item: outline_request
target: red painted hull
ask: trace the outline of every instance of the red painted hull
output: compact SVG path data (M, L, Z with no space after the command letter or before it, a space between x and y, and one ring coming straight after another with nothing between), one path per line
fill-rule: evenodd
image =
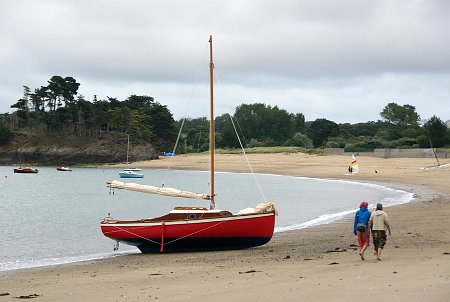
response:
M155 222L132 222L128 223L123 221L107 220L102 221L101 228L105 236L117 241L136 246L143 252L178 251L213 250L239 249L257 246L267 243L272 238L275 221L275 213L271 212L270 213L239 215L234 215L230 217L175 221Z

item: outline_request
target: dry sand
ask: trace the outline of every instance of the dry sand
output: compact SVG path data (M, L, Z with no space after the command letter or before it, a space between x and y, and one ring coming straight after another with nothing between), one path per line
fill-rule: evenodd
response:
M391 222L393 234L389 238L380 262L376 262L371 254L367 252L366 261L361 261L355 249L356 238L352 233L352 215L334 224L284 233L277 233L267 245L257 248L237 251L151 255L137 254L78 264L4 273L0 273L0 294L9 294L0 297L0 301L17 301L17 297L23 296L41 301L149 301L153 300L170 301L293 301L450 301L450 229L447 224L450 213L450 167L426 170L419 168L433 164L433 159L385 159L362 156L358 158L361 174L354 176L344 176L349 162L349 156L318 156L299 154L251 154L249 159L255 172L328 178L378 183L415 193L418 199L408 204L385 208ZM133 163L137 167L167 168L170 163L171 168L186 169L208 169L208 157L204 155L184 155L147 162ZM240 155L218 155L216 171L248 171L244 157Z

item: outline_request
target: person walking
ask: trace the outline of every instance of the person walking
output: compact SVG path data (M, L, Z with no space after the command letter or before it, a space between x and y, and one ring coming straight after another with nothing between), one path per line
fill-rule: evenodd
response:
M369 220L371 216L371 212L368 209L368 203L364 201L360 203L360 208L355 214L353 232L357 237L358 247L359 254L361 258L361 260L365 260L364 255L365 250L367 249L370 244Z
M383 210L383 206L381 203L377 203L376 209L371 215L369 221L369 228L372 234L373 242L375 249L375 253L377 261L381 261L381 254L386 243L387 239L386 230L388 231L389 236L391 236L391 230L387 214Z

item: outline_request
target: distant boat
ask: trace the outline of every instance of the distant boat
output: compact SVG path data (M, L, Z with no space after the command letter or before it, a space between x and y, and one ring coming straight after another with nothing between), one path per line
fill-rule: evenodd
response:
M135 220L115 220L108 216L101 222L100 226L104 235L117 242L116 249L119 242L135 246L143 253L174 251L224 250L249 248L263 245L271 240L274 230L276 210L274 204L270 202L260 204L255 208L247 208L234 215L231 211L215 209L214 152L214 141L213 84L212 37L210 37L210 123L210 194L203 194L185 191L167 187L160 187L115 181L109 182L108 187L114 189L122 189L146 193L206 200L210 201L210 209L203 207L176 207L167 214L159 217Z
M164 151L163 156L169 157L171 156L175 156L177 155L173 152L165 152Z
M71 171L73 170L67 167L61 166L63 167L59 167L55 169L58 171Z
M121 178L143 178L144 176L144 174L142 173L137 173L141 171L141 169L137 168L128 168L130 169L125 169L121 172L119 172L120 179Z
M34 169L30 167L24 167L20 166L22 167L16 168L14 169L14 173L38 173L38 169Z

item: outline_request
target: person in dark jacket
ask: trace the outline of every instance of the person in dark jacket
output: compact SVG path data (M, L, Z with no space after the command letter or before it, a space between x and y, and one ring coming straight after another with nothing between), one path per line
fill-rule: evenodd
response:
M367 249L370 244L370 240L369 221L371 213L368 209L368 203L364 201L360 203L360 208L355 214L353 232L357 237L358 245L358 249L361 260L365 260L364 255L365 250Z

